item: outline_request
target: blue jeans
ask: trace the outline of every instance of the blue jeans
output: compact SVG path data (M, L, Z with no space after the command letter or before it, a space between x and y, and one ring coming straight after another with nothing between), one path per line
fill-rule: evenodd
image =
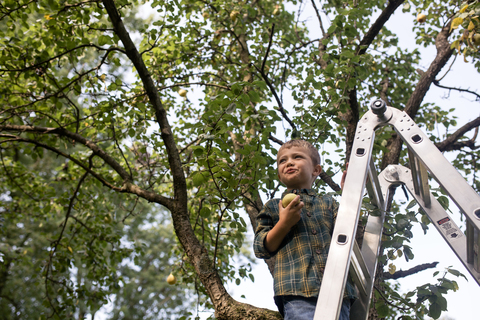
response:
M284 320L313 320L316 308L317 298L307 298L299 296L286 296L282 297L284 310ZM349 300L344 299L342 304L340 313L339 320L350 320L350 306L351 304Z

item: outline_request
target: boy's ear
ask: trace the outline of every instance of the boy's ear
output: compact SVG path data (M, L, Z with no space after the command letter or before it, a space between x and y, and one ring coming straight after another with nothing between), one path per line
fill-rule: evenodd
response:
M320 164L318 164L314 166L314 170L313 173L315 176L319 176L322 171L322 168Z

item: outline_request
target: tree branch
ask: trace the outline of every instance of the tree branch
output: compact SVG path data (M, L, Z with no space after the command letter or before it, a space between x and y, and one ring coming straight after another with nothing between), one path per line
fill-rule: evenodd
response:
M55 153L70 160L90 174L98 180L104 185L113 190L124 193L133 193L151 202L159 203L171 210L174 206L172 200L152 192L147 191L135 185L131 181L131 177L119 163L113 158L91 141L78 134L59 128L50 128L26 126L8 125L0 125L0 131L10 131L29 132L45 134L55 134L69 138L86 146L97 156L98 156L117 172L124 181L124 185L120 187L113 185L100 175L91 169L80 160L58 149L38 141L13 135L0 134L0 137L7 138L11 141L30 143Z
M420 79L415 88L415 89L407 103L404 110L412 119L414 119L423 100L427 91L429 90L431 84L453 54L453 49L450 48L450 44L448 38L450 34L449 31L451 22L444 26L437 36L435 44L437 49L437 54L427 70L421 75Z
M388 1L388 5L382 12L377 19L372 25L368 31L364 36L360 42L357 48L357 55L361 55L365 53L367 49L373 41L377 36L378 34L390 17L395 11L405 0L391 0L393 1Z
M175 201L178 201L177 205L179 204L185 208L182 213L184 218L188 216L187 211L187 199L186 182L180 158L172 132L171 127L167 119L167 114L164 108L157 90L152 78L139 52L132 41L128 32L125 27L113 0L102 0L107 11L115 32L119 37L125 48L125 53L134 65L140 77L156 115L156 119L160 127L161 136L167 150L168 160L172 171Z
M457 130L446 139L443 141L435 144L441 152L448 151L458 150L464 147L468 147L473 150L479 148L475 145L476 133L471 140L463 141L458 141L465 133L471 130L480 126L480 117L475 118L477 119L471 121L467 123Z
M267 50L264 57L261 68L261 72L265 72L264 71L267 59L269 54L273 39L275 25L273 22L270 34L269 41L267 48Z
M419 265L416 266L405 271L400 270L394 273L395 274L391 274L388 272L384 272L382 276L383 279L391 280L395 280L397 279L406 277L417 273L428 269L434 268L437 266L438 262L435 262L431 263L427 263Z
M422 74L420 79L416 86L414 91L407 102L404 111L413 119L414 119L425 96L435 78L448 61L452 55L453 51L450 47L450 44L448 40L451 21L445 26L444 26L437 36L435 44L437 49L437 53L433 61L430 65L427 71ZM396 136L392 138L388 147L389 151L385 155L382 160L381 169L383 169L390 164L398 163L402 146L402 141L400 137Z
M295 125L291 119L289 118L277 93L274 86L273 86L268 77L262 70L257 67L257 66L253 65L255 69L259 72L272 93L273 94L278 106L276 109L280 112L283 118L288 122L292 129L297 130Z
M455 90L461 92L466 92L472 94L476 96L476 100L480 100L480 94L477 93L473 91L466 89L459 88L453 87L451 87L440 85L439 81L435 80L432 83L438 87L450 90Z

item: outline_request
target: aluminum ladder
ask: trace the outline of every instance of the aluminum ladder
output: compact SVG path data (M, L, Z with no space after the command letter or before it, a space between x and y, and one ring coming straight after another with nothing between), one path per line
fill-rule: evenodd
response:
M351 306L350 320L367 320L382 236L382 232L388 197L392 186L404 185L427 215L433 224L480 286L479 232L480 228L480 197L406 113L400 110L387 106L383 100L378 99L371 103L370 109L358 123L347 175L341 199L315 313L314 320L337 320L339 316L347 277L350 273L359 293L359 299ZM410 169L399 165L390 165L378 175L372 158L375 130L386 125L392 125L408 148ZM467 230L466 235L461 231L441 205L431 194L428 182L428 173L436 180L467 218ZM368 217L361 250L356 243L355 238L365 187L373 204L378 207L380 215Z

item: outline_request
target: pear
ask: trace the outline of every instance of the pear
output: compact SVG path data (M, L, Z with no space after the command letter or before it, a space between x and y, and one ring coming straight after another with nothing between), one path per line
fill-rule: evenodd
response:
M167 278L167 282L168 284L173 285L176 283L176 277L171 273Z
M291 201L295 199L297 195L292 193L288 193L290 194L285 195L283 199L282 200L282 204L285 209L288 205L289 205Z
M420 12L417 16L417 20L419 23L423 23L426 22L427 18L427 16L425 14L421 13Z
M480 46L480 35L479 33L475 33L477 34L473 35L473 42L476 44L474 45Z
M178 92L179 95L183 97L186 97L187 93L187 90L183 89L180 89Z
M280 5L276 5L273 12L273 15L277 15L280 14Z
M237 17L240 13L240 12L236 10L232 10L234 11L231 11L230 15L230 19L233 21L236 21Z

